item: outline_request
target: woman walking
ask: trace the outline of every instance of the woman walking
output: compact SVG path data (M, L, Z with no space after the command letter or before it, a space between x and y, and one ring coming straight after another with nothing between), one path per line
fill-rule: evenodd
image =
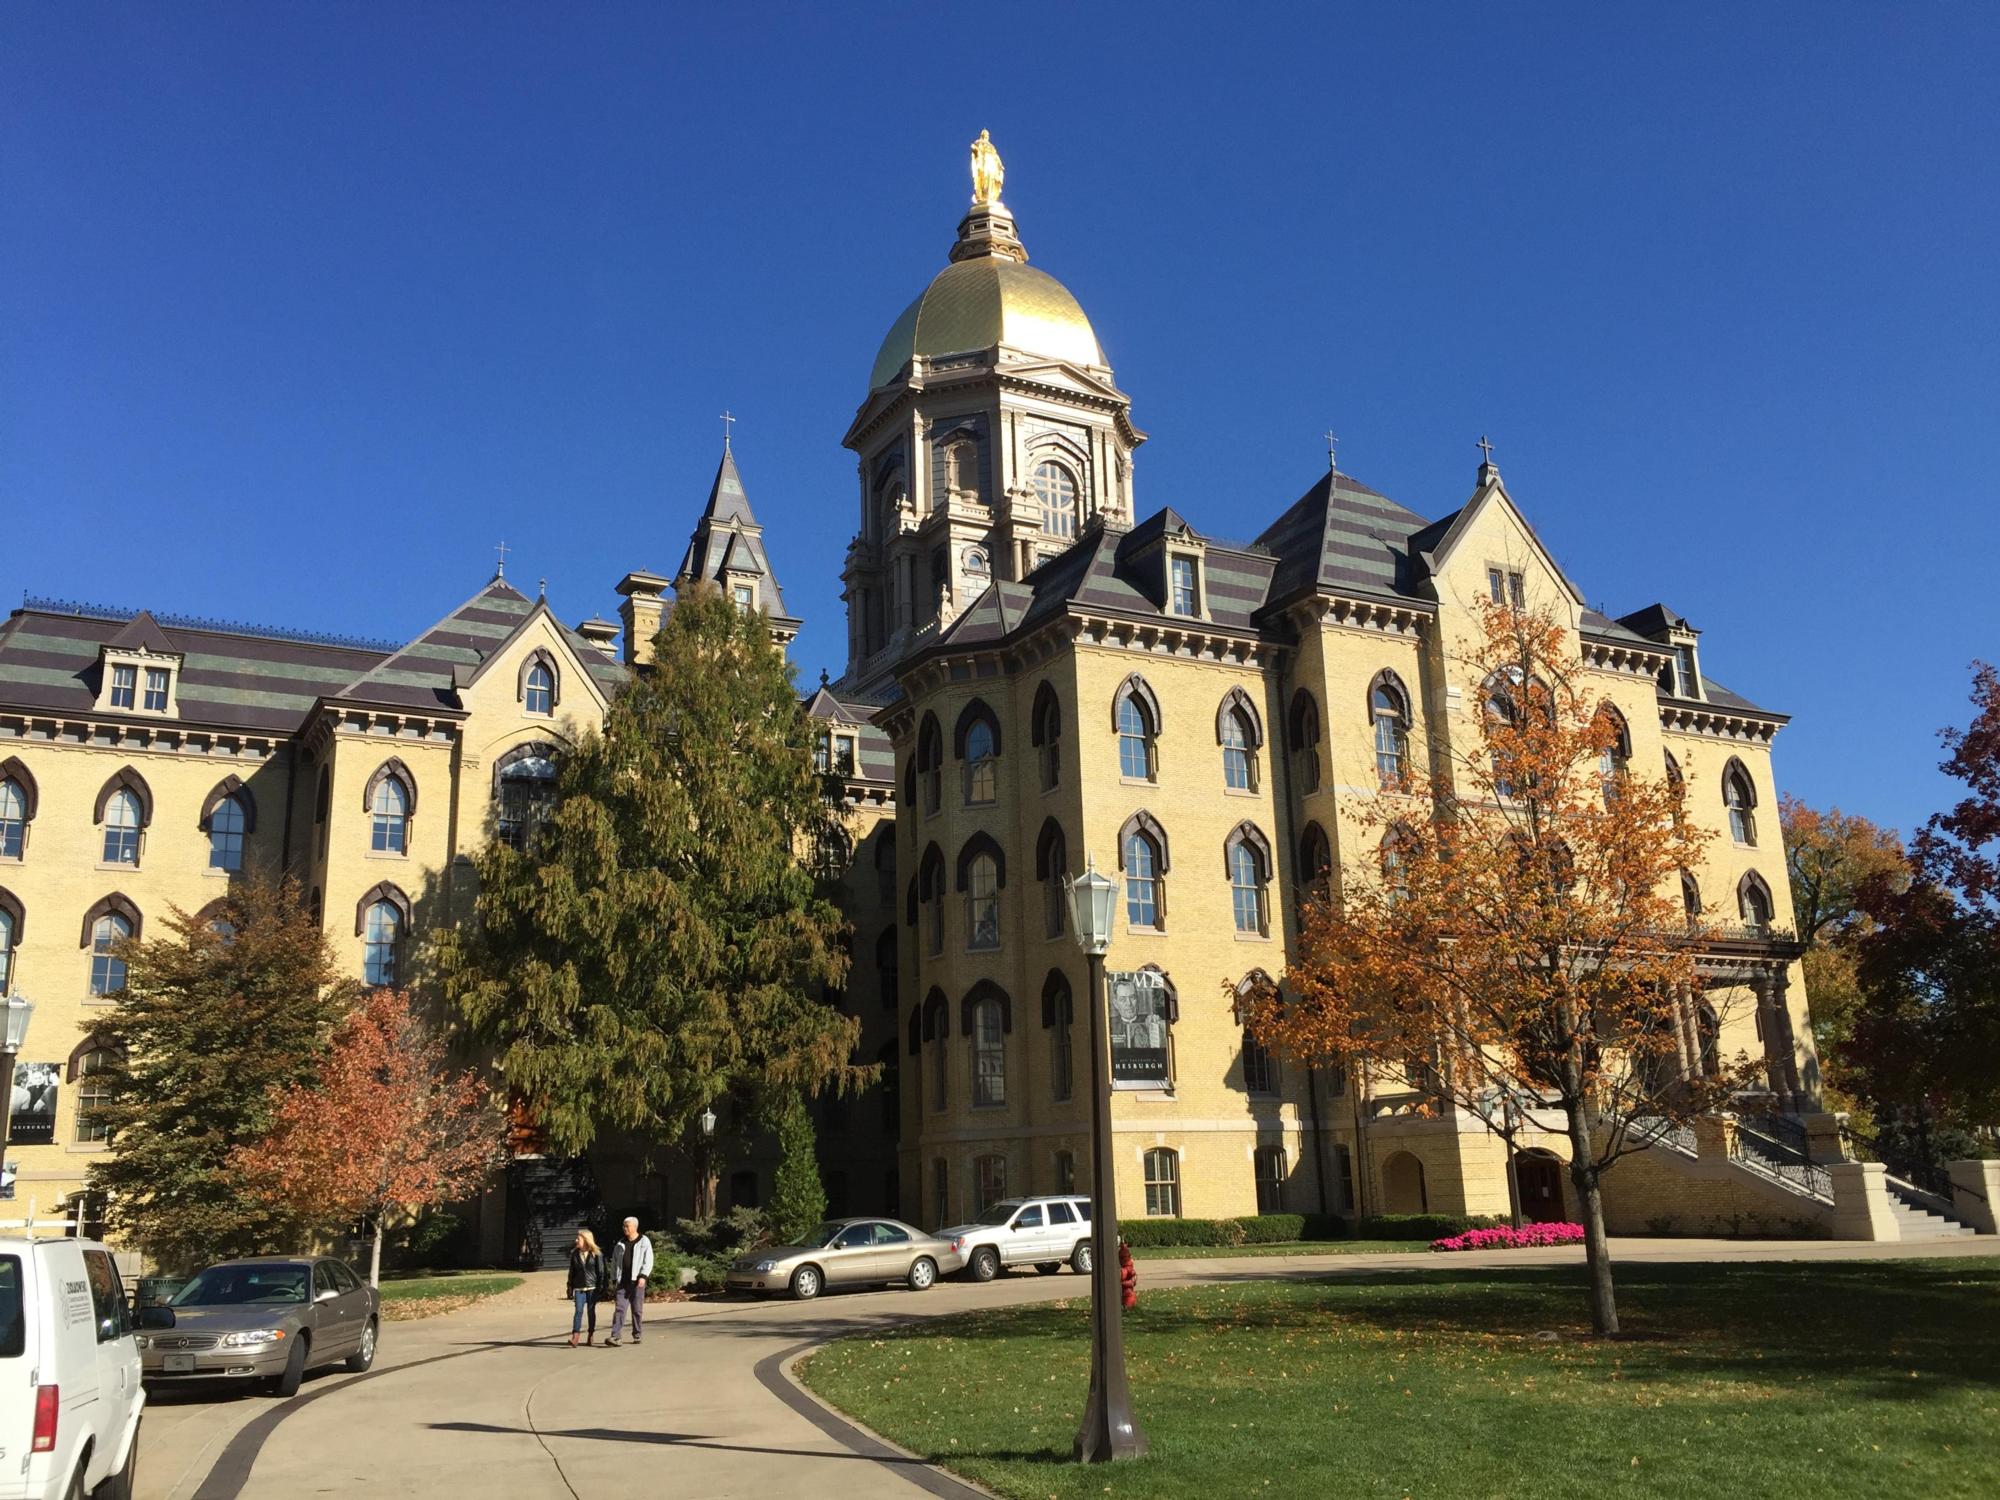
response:
M573 1302L573 1325L568 1346L577 1347L579 1333L585 1334L586 1347L594 1341L597 1302L605 1281L604 1259L591 1231L584 1227L577 1232L569 1259L567 1287Z

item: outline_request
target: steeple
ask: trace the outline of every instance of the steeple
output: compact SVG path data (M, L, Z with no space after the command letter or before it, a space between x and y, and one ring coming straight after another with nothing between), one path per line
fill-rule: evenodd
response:
M697 580L713 583L740 606L763 613L778 644L787 646L796 635L802 621L789 615L762 541L762 528L755 518L727 434L725 448L703 509L673 582L678 594Z

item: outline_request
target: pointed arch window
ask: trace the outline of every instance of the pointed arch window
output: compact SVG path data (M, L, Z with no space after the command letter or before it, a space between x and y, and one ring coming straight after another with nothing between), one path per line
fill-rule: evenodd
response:
M528 663L522 679L522 699L525 711L531 715L552 715L556 700L557 677L553 667L545 658L537 656Z
M1397 673L1385 670L1377 675L1370 687L1369 702L1378 785L1385 790L1400 790L1406 783L1409 773L1410 698Z
M1128 780L1155 781L1158 773L1156 742L1162 723L1157 699L1144 679L1133 674L1121 688L1114 701L1114 727L1119 741L1119 766L1121 777Z
M1703 905L1698 885L1692 874L1684 870L1679 875L1685 915L1690 928L1697 926L1702 919Z
M369 985L386 986L396 984L399 951L403 934L402 914L395 904L386 899L378 899L367 906L364 922L364 979Z
M992 992L992 987L983 985L969 996L964 1024L971 1041L972 1103L975 1108L998 1107L1006 1102L1006 1057L1007 1009L1004 998Z
M1744 875L1738 887L1738 906L1743 925L1755 935L1766 935L1771 931L1775 906L1769 887L1757 873L1753 871Z
M133 792L122 788L112 794L106 803L103 824L102 863L136 865L139 858L141 826L140 804Z
M13 959L24 925L24 912L19 902L4 889L0 889L0 998L12 993Z
M242 867L244 838L249 823L242 801L232 794L221 798L210 812L208 822L209 848L209 868L238 873Z
M1268 931L1268 901L1267 890L1271 863L1269 845L1259 830L1245 822L1233 832L1226 844L1226 864L1230 883L1235 931L1241 935L1266 935Z
M111 1079L124 1069L124 1060L118 1053L106 1047L93 1047L72 1060L70 1072L78 1085L74 1141L79 1144L93 1144L108 1141L110 1133L109 1124L102 1116L111 1096Z
M392 757L376 768L364 788L364 805L371 821L371 849L376 852L402 854L407 852L408 821L416 806L415 781L399 758Z
M1294 695L1288 719L1288 743L1292 758L1294 778L1301 794L1309 794L1317 790L1320 784L1320 748L1321 732L1320 717L1317 701L1308 690L1301 688Z
M935 815L941 808L943 742L941 730L935 717L927 712L920 726L917 741L915 766L925 814Z
M19 759L11 757L0 761L0 859L17 860L24 858L28 829L37 811L38 789L35 779Z
M1258 776L1257 754L1262 742L1262 725L1254 704L1242 688L1232 688L1219 707L1216 728L1218 742L1222 748L1225 786L1229 790L1256 791Z
M1284 1212L1285 1186L1287 1172L1286 1155L1284 1145L1272 1143L1257 1146L1253 1161L1258 1214L1278 1214Z
M925 1000L921 1030L925 1049L924 1062L927 1078L930 1107L933 1112L943 1112L949 1105L948 1053L949 1023L947 1002L942 992L934 987Z
M1051 1097L1056 1103L1071 1099L1074 1088L1073 1026L1074 1020L1073 994L1066 976L1059 971L1051 971L1045 980L1042 1002L1043 1024L1049 1035Z
M1378 854L1385 892L1392 903L1407 898L1409 882L1409 858L1415 844L1415 836L1406 824L1398 822L1392 824L1385 830L1378 849Z
M1134 928L1164 930L1164 882L1169 866L1169 854L1165 832L1149 814L1141 812L1129 819L1120 832L1120 866L1124 875L1128 925Z
M927 850L921 864L917 882L925 948L928 955L934 957L943 953L943 911L945 895L946 873L944 858L937 845L932 844Z
M1033 471L1032 482L1042 514L1042 527L1051 536L1067 539L1077 536L1079 522L1078 505L1079 488L1074 472L1064 464L1050 460L1037 464Z
M1276 1094L1280 1088L1277 1062L1273 1053L1242 1020L1243 1003L1260 987L1269 988L1269 977L1258 971L1250 975L1238 986L1239 1009L1241 1072L1245 1091L1252 1096L1266 1096Z
M556 745L545 742L533 742L513 747L496 760L494 772L495 830L502 843L525 853L556 808L559 770Z
M95 918L90 927L90 949L91 953L90 994L100 998L116 995L124 990L127 980L127 963L117 947L121 942L133 937L134 923L121 912L107 911Z
M989 805L997 800L998 764L1001 742L999 727L991 710L982 700L975 699L962 710L955 732L955 750L963 765L963 794L966 805Z
M1067 928L1068 905L1064 882L1068 872L1066 839L1060 824L1052 818L1046 820L1037 841L1036 858L1036 877L1041 886L1045 938L1061 937Z
M1301 901L1311 898L1323 898L1331 892L1332 856L1328 836L1317 822L1309 822L1300 840Z
M1041 786L1044 791L1055 789L1060 782L1062 718L1060 702L1051 684L1045 680L1036 691L1031 721L1031 742L1036 751Z
M998 866L992 855L982 852L973 858L966 873L965 889L968 950L976 951L998 950L1000 944L1000 906Z
M1754 848L1757 844L1755 811L1757 800L1754 782L1741 761L1732 757L1725 767L1722 780L1722 795L1732 838L1737 844Z
M1599 732L1606 737L1599 754L1599 775L1604 803L1607 810L1614 808L1619 798L1621 786L1629 771L1630 753L1629 729L1623 715L1608 704L1599 709Z

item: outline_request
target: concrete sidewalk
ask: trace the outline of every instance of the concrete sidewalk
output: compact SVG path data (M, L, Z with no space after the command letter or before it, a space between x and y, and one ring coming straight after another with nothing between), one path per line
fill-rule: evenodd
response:
M777 1373L807 1347L838 1336L969 1310L1088 1295L1088 1281L1067 1272L1057 1276L1009 1276L987 1286L951 1282L921 1294L899 1290L831 1295L812 1303L700 1301L649 1307L646 1340L636 1347L568 1349L569 1312L560 1273L539 1273L510 1293L438 1319L387 1325L374 1372L316 1376L290 1403L260 1396L206 1401L175 1391L149 1410L140 1461L140 1495L147 1500L273 1500L311 1494L432 1495L441 1493L524 1500L664 1495L703 1500L811 1495L816 1500L970 1493L924 1465L856 1452L855 1435L823 1420ZM1470 1270L1581 1264L1580 1247L1438 1254L1243 1257L1140 1262L1143 1286L1154 1287L1252 1280L1327 1279L1400 1270ZM1986 1238L1897 1245L1675 1240L1614 1240L1620 1263L1847 1260L2000 1254L2000 1240Z

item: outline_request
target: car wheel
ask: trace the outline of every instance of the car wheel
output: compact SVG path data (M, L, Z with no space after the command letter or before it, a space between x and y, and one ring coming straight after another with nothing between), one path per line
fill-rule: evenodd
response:
M1061 1271L1063 1263L1058 1261L1036 1263L1036 1270L1044 1276L1057 1274Z
M1070 1264L1077 1273L1083 1275L1091 1274L1094 1263L1092 1248L1088 1241L1078 1242L1073 1253Z
M970 1263L970 1269L973 1279L980 1282L991 1282L1000 1272L1000 1261L997 1252L990 1247L980 1249L975 1252Z
M919 1257L912 1265L907 1280L910 1289L920 1291L928 1290L935 1283L937 1276L937 1268L935 1262L928 1257Z
M305 1335L301 1334L296 1337L288 1356L284 1372L273 1381L273 1392L280 1397L288 1398L296 1394L301 1384L305 1372L308 1340Z
M822 1278L819 1269L810 1265L800 1267L792 1276L790 1286L792 1296L799 1301L810 1300L818 1296L822 1288Z
M69 1485L65 1492L65 1500L87 1500L88 1495L85 1482L85 1471L88 1461L88 1453L81 1459Z
M371 1368L376 1351L378 1332L376 1321L371 1318L366 1325L358 1349L345 1360L345 1367L349 1372L362 1373Z
M93 1493L92 1500L133 1500L136 1493L136 1462L139 1445L139 1428L135 1425L124 1466L118 1473L107 1477Z

